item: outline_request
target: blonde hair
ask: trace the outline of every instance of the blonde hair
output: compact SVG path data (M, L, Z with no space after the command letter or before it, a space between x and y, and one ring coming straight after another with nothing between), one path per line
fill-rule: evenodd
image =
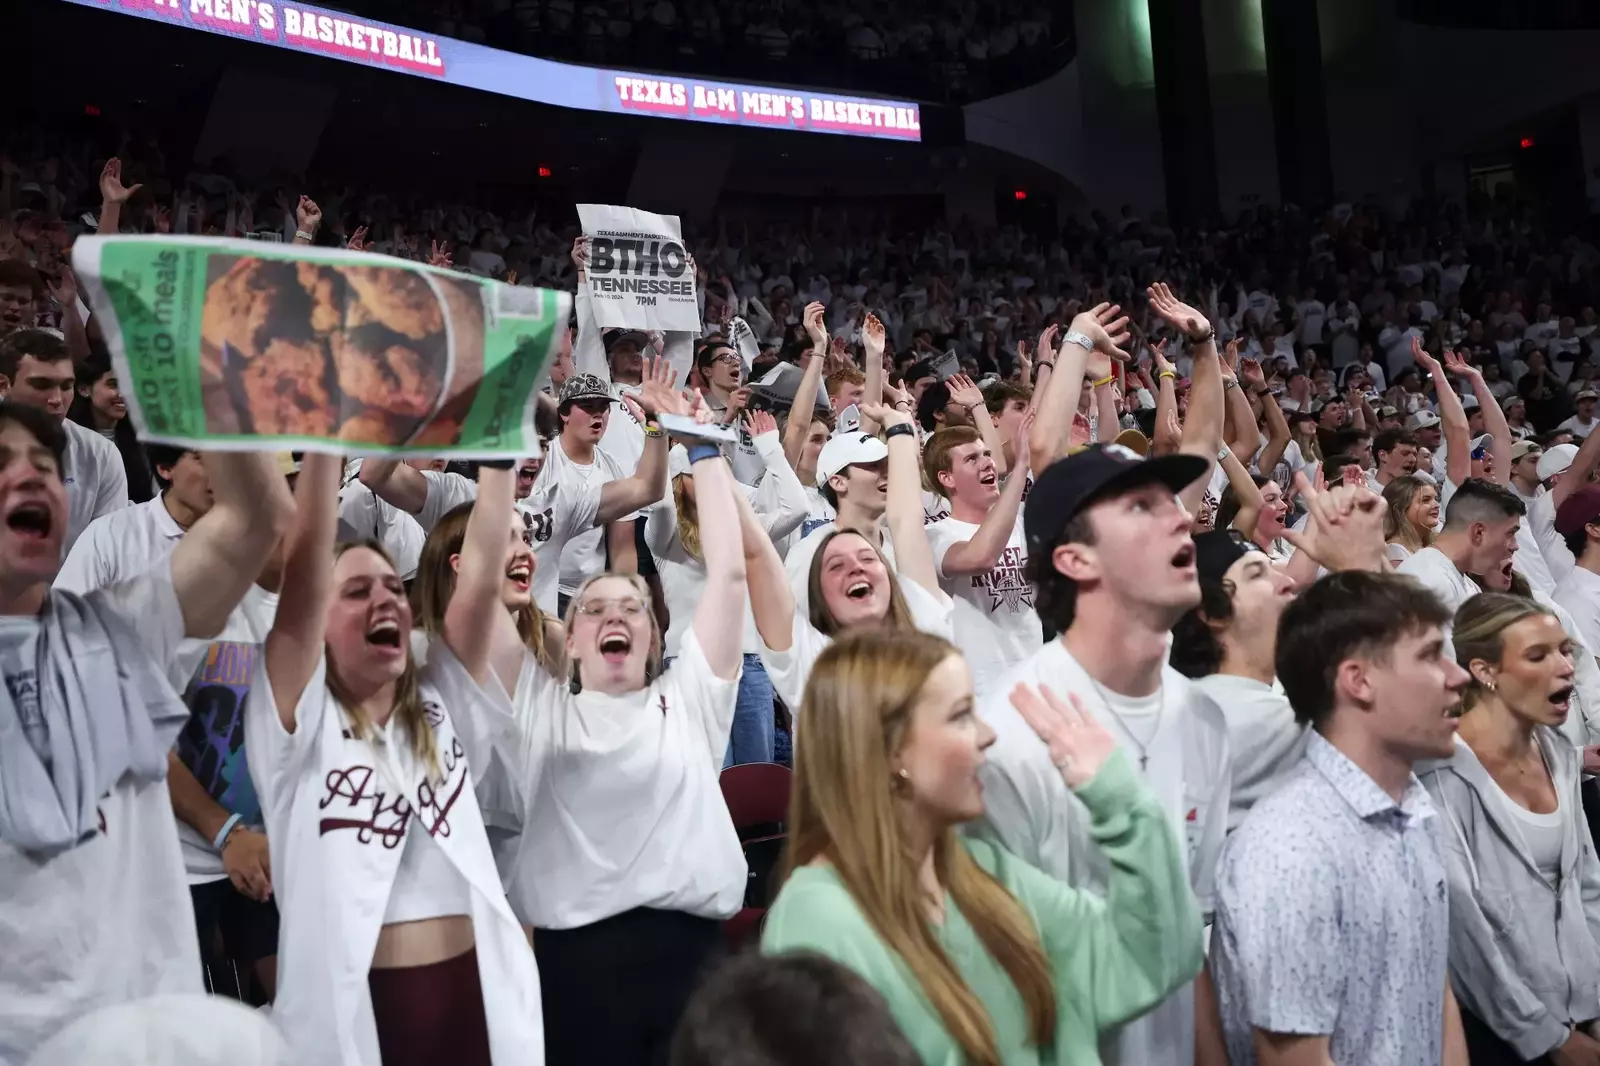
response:
M640 599L650 623L650 644L647 654L645 678L647 684L660 674L661 650L661 634L653 608L653 600L646 580L636 573L606 571L585 580L568 601L565 619L566 632L571 635L580 608L588 589L597 582L608 579L625 580ZM576 656L570 656L570 670L569 677L571 688L574 693L581 691L582 681L580 672L581 664Z
M416 661L407 645L405 666L395 685L392 716L402 726L413 754L426 765L429 779L436 782L442 778L436 737L422 704ZM326 660L326 687L348 719L355 739L370 740L374 726L339 674L334 661L330 655ZM336 545L334 551L335 561L351 550L363 549L375 553L398 575L392 555L376 540L360 540Z
M816 860L828 861L870 925L905 965L972 1066L1001 1066L995 1033L986 1008L942 946L926 914L927 896L919 881L920 856L913 854L896 795L901 782L892 774L891 759L909 740L913 711L931 672L957 651L949 642L920 632L876 629L848 635L832 643L817 660L808 680L799 717L807 727L797 735L785 875ZM1050 1046L1056 1026L1055 987L1037 928L1023 905L973 859L950 826L934 841L933 862L938 879L988 952L1006 972L1026 1006L1031 1040L1038 1047Z
M1456 612L1451 633L1451 640L1458 664L1472 674L1471 663L1475 661L1498 663L1504 655L1504 631L1529 617L1554 616L1554 612L1533 599L1502 592L1482 592L1466 600ZM1463 694L1463 713L1470 711L1482 700L1486 688L1473 674Z
M702 559L699 533L697 509L694 498L689 494L686 484L692 480L692 475L680 475L672 479L671 488L676 512L679 540L686 554L697 561Z
M808 619L813 627L826 636L835 637L845 631L828 607L822 588L823 559L829 545L836 538L843 535L862 536L854 530L840 528L830 531L821 539L813 555L808 576ZM893 568L879 550L873 546L886 570L889 584L890 608L884 623L891 628L915 631L916 624Z
M469 502L458 506L445 514L428 534L419 557L417 571L410 594L416 624L430 636L442 635L447 607L455 589L456 571L449 560L462 551L473 505ZM514 619L519 636L544 669L552 673L560 673L562 650L549 647L546 637L547 618L535 602L531 601L515 612Z
M1409 517L1408 512L1417 495L1425 488L1433 488L1437 494L1439 489L1431 483L1411 475L1404 475L1392 479L1384 488L1382 494L1387 505L1387 510L1384 521L1384 535L1386 543L1397 543L1413 553L1432 544L1434 533L1433 529L1421 529Z

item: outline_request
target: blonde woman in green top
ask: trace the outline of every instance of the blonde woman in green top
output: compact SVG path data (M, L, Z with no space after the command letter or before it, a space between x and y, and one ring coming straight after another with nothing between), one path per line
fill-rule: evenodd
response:
M1079 706L1019 686L1011 696L1091 815L1091 832L1113 865L1106 899L1072 888L987 842L959 836L954 829L984 810L978 770L995 733L975 715L970 670L950 643L916 631L874 630L843 636L819 657L805 691L797 741L786 880L766 922L762 951L816 950L855 970L886 997L896 1022L928 1066L1094 1066L1099 1032L1147 1011L1199 972L1203 961L1202 924L1181 851L1156 797L1144 788L1112 737Z

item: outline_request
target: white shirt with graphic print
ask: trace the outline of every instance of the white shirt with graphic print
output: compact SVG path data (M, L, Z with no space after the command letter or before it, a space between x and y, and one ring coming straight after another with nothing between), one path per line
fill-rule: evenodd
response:
M1042 623L1034 608L1034 591L1027 575L1027 552L1021 512L996 565L978 574L948 574L943 567L946 555L953 546L971 540L981 527L949 516L925 527L942 589L955 600L954 625L956 645L961 648L972 670L976 695L982 697L1012 669L1038 651L1044 643Z

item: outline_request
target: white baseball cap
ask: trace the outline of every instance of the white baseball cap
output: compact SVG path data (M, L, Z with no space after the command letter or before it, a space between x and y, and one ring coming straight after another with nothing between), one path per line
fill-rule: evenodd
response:
M1408 429L1422 429L1431 428L1440 424L1440 417L1432 411L1426 410L1419 410L1410 416L1406 424Z
M679 476L691 473L692 466L686 447L681 444L676 444L669 450L669 466L668 475L669 481Z
M1538 461L1536 469L1538 478L1543 481L1567 470L1576 456L1578 449L1574 444L1561 444L1546 450Z
M816 463L816 486L822 488L831 476L852 465L876 463L887 458L888 453L886 443L877 437L869 434L859 432L832 436L821 450Z

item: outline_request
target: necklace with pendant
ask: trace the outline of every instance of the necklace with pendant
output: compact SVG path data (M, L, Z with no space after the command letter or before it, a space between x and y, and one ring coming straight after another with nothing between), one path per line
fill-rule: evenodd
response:
M1105 689L1085 670L1084 673L1095 690L1104 709L1117 721L1130 742L1137 750L1140 772L1147 771L1149 756L1149 746L1159 734L1162 718L1164 714L1164 678L1158 685L1156 696L1158 708L1154 726L1146 740L1141 742L1130 727L1126 718L1115 709Z

